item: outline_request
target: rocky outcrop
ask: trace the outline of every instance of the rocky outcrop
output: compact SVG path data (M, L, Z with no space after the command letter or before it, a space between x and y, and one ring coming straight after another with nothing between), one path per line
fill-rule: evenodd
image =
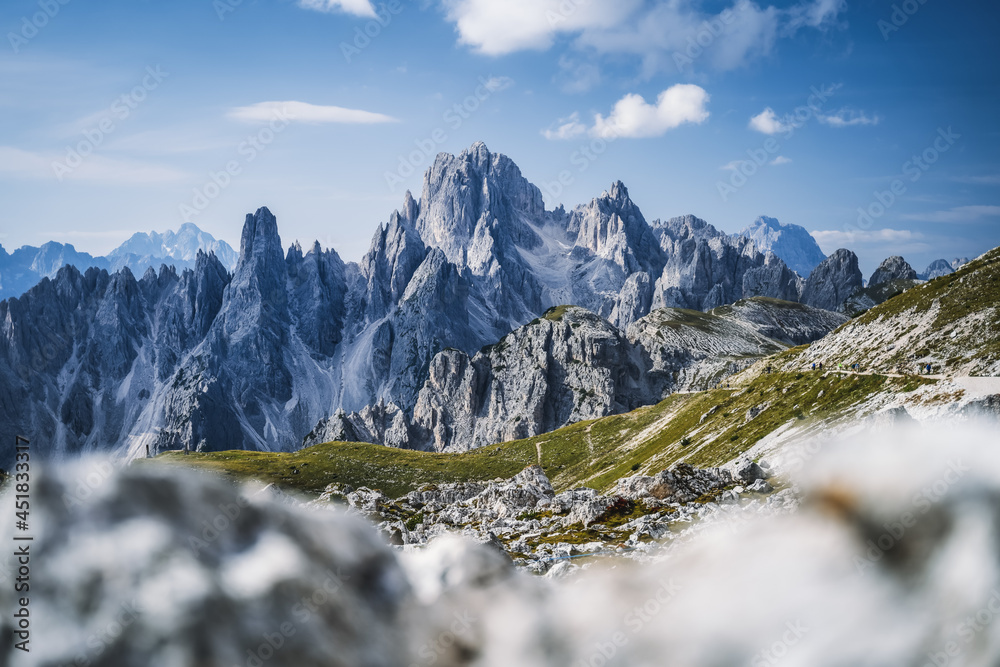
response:
M349 442L365 442L378 443L394 447L408 447L411 443L411 435L409 421L403 411L393 403L380 403L364 407L360 412L347 414L344 410L339 410L331 417L321 420L317 425L303 440L303 447L332 441Z
M372 410L339 415L320 423L307 440L307 445L330 440L360 440L437 451L462 451L501 441L534 436L574 422L614 414L657 402L673 391L707 389L764 355L777 352L798 341L815 339L846 321L843 316L795 304L765 299L756 299L710 313L676 309L658 309L621 331L593 313L577 307L559 307L473 355L457 349L444 350L431 361L428 379L421 388L411 422L393 407L391 440L378 434L391 432L384 417L373 427ZM400 438L404 433L410 436L404 444Z
M641 361L635 349L619 331L594 314L576 307L552 311L545 317L515 331L473 357L457 350L441 352L432 362L427 383L422 387L414 412L414 426L420 433L415 442L417 448L456 451L543 433L572 422L624 412L641 403L648 394L641 376Z
M789 268L805 278L826 258L816 241L806 229L798 225L779 222L777 219L766 216L761 216L738 234L751 239L760 252L772 252L783 260Z
M762 356L780 351L784 346L738 321L695 311L665 308L656 310L628 327L627 338L640 350L644 365L642 370L649 387L645 404L655 403L675 391L700 390L714 387L727 376L740 370Z
M652 308L667 307L685 308L704 311L745 298L761 296L794 301L799 301L802 280L773 253L762 254L747 237L728 237L704 221L692 216L686 216L664 222L654 222L653 227L667 258L663 271L656 281L652 303Z
M896 281L912 281L918 278L916 271L900 256L891 256L882 262L872 275L868 282L867 286L872 287Z
M846 299L863 286L863 279L859 266L857 256L849 250L838 249L815 268L806 281L802 293L801 302L807 305L831 311L838 311Z
M620 479L610 494L614 496L620 496L632 501L651 498L666 504L675 503L689 503L705 496L716 495L734 482L728 471L720 469L697 469L687 463L680 463L668 470L664 470L652 476L638 475Z

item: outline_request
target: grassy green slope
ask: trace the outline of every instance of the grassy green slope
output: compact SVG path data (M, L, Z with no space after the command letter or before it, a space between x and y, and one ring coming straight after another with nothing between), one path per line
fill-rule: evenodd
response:
M423 484L511 477L529 464L541 463L558 491L583 485L606 491L618 479L639 471L651 473L683 459L699 466L717 466L739 455L780 426L851 418L853 408L879 390L914 390L921 380L878 376L824 376L813 372L760 374L751 368L743 385L690 394L675 394L660 403L621 415L575 424L547 434L458 454L423 453L362 443L326 443L289 454L236 451L185 455L175 452L162 455L157 461L190 465L215 470L233 478L254 478L313 495L332 482L377 488L394 498ZM747 412L766 403L770 406L747 423Z
M901 368L913 370L916 361L929 362L940 372L957 375L994 375L1000 370L1000 247L973 261L954 273L909 289L850 321L814 345L807 356L818 359L863 363L865 367L887 372Z

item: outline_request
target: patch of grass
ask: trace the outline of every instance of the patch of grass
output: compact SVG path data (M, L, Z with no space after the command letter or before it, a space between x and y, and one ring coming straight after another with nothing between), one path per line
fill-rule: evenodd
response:
M569 309L573 307L569 305L561 305L559 306L552 307L545 311L543 317L548 320L555 322L561 321L563 317Z
M171 452L163 454L152 461L171 464L188 465L217 472L233 479L255 479L310 495L319 494L329 483L340 483L356 487L365 486L378 489L390 497L399 497L427 483L478 481L512 477L526 466L536 462L536 450L525 443L505 443L463 454L439 454L396 449L367 443L326 443L306 448L294 453L279 453L244 451L228 451L212 453L193 453Z

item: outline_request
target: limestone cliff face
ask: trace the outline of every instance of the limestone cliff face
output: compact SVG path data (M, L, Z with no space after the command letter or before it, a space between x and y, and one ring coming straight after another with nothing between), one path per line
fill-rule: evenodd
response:
M502 338L497 344L472 356L456 350L443 352L435 357L413 413L416 435L412 445L424 449L461 450L547 432L568 423L618 413L637 407L648 394L638 353L619 331L593 313L577 308L559 310Z
M306 444L331 440L365 440L395 446L438 451L463 451L497 442L535 436L575 422L624 412L656 402L675 391L709 388L758 357L776 352L792 342L815 340L846 320L843 316L795 304L765 299L754 299L711 313L677 309L659 309L636 321L623 332L591 311L576 307L558 307L473 355L457 349L443 350L432 359L410 421L395 405L348 414L341 413L319 425Z

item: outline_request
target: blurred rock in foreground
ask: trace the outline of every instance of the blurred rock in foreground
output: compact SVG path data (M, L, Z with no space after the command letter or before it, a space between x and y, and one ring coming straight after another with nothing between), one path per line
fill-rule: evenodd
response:
M490 667L568 665L802 666L995 665L1000 661L1000 453L996 428L951 425L934 429L923 425L919 431L896 428L832 444L827 441L800 444L802 505L798 513L711 525L655 562L594 567L559 581L518 573L500 550L446 535L425 547L397 553L381 543L374 529L339 511L309 511L262 493L245 500L235 489L193 473L144 466L113 474L64 467L37 480L32 504L36 538L31 548L32 653L11 649L15 603L9 554L3 561L6 579L0 586L0 665L191 666L481 665ZM13 499L8 492L0 516L0 533L9 546L14 530Z

